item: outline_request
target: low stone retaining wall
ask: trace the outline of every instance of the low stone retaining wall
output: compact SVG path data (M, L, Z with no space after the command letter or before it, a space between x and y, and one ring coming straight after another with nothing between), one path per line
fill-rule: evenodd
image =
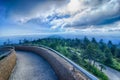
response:
M14 50L11 50L9 55L1 60L0 61L0 80L8 80L13 69L16 63L16 55Z
M21 50L33 52L38 54L46 60L51 66L55 72L59 80L90 80L86 77L80 72L76 69L69 63L65 60L53 52L49 50L42 47L38 47L28 46L16 46L15 49L17 50Z

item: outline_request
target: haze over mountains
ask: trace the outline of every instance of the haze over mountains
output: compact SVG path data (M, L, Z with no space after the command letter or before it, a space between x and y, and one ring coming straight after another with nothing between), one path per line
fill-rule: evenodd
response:
M114 44L119 44L120 42L120 36L112 36L112 37L110 36L100 35L99 36L97 35L92 36L94 35L88 35L90 36L86 35L72 34L56 34L52 35L50 34L48 35L28 35L14 36L10 36L0 37L0 44L1 46L4 42L8 42L9 39L10 43L18 43L20 39L21 40L24 40L25 39L30 41L39 39L44 38L59 38L63 39L61 38L69 39L67 38L72 39L76 39L74 38L82 39L86 36L87 37L91 40L93 37L99 42L100 39L104 39L102 40L107 43L110 39Z

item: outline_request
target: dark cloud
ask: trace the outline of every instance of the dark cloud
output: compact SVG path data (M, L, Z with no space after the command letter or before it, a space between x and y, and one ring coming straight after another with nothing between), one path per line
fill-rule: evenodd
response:
M58 7L66 3L68 0L1 0L0 3L0 5L4 6L7 10L7 14L10 16L15 15L27 15L32 14L33 9L34 9L38 6L39 6L39 10L44 11L46 11L50 9L52 5L53 6L55 7L58 6Z
M100 6L100 5L110 1L111 0L85 0L84 3L85 5L96 6Z
M120 0L84 0L86 1L81 2L83 1L78 1L78 2L83 4L84 5L81 5L86 7L82 9L82 10L81 12L81 7L80 5L79 8L75 13L77 12L77 14L73 15L71 15L71 18L66 19L62 19L64 20L63 24L60 24L60 26L69 27L82 27L80 28L86 27L92 25L98 26L98 28L100 24L101 25L111 24L115 22L120 21ZM70 14L70 13L66 11L66 14ZM61 22L61 20L58 21L57 22ZM57 21L55 21L53 21L55 22Z
M58 29L68 28L83 29L89 28L90 26L94 26L94 28L103 27L105 27L109 25L109 24L113 24L115 23L120 21L120 0L0 0L0 17L1 19L0 24L8 18L12 21L15 22L23 24L36 24L38 28L46 27L52 29L54 29L53 28L57 30ZM32 28L35 28L31 26L29 26ZM117 24L115 26L113 25L115 27Z

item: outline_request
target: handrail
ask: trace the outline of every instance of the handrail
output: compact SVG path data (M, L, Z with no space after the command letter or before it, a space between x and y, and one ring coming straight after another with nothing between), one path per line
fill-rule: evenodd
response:
M8 56L11 51L6 51L8 52L4 52L4 53L0 55L0 60L7 56L7 54Z
M2 57L3 58L7 56L8 54L9 56L9 54L13 49L14 51L14 47L10 46L4 46L6 47L1 47L0 50L3 51L7 51L5 52L4 53L0 55L0 61Z
M92 74L87 71L72 61L63 55L51 48L43 45L41 45L39 46L47 49L55 53L59 56L66 60L67 61L72 65L86 76L91 80L100 80Z
M0 46L0 49L3 50L10 50L15 48L12 46Z

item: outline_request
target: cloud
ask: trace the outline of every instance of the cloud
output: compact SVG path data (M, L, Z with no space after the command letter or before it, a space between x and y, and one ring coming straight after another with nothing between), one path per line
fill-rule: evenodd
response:
M103 35L104 33L104 35L107 34L112 34L117 33L115 34L120 34L120 21L116 22L112 24L103 25L95 26L97 25L87 26L87 28L80 29L78 28L70 27L64 30L67 32L72 32L70 31L74 32L86 34L91 34L91 33L96 35L99 34Z
M107 22L107 20L112 20L114 17L114 19L119 18L116 20L120 20L120 1L118 0L104 0L106 1L101 0L101 2L101 4L97 5L100 1L100 0L93 0L95 1L89 0L75 0L73 1L71 0L71 3L69 3L68 4L66 8L62 8L58 11L60 11L62 15L67 14L71 15L71 17L67 18L60 19L58 20L53 20L51 23L55 26L57 25L58 27L62 26L63 27L81 27L91 25L99 25L105 23L103 22ZM72 4L71 7L72 7L73 4L73 9L71 8L72 10L68 9L70 8L70 4ZM76 6L75 2L76 3L78 4ZM74 6L75 5L75 8Z
M33 0L35 1L31 0L21 0L23 1L19 0L21 1L15 3L15 5L13 5L9 3L9 4L13 7L9 9L8 7L9 14L8 12L10 18L14 19L14 20L22 23L26 23L28 21L32 19L38 18L44 20L42 21L46 21L48 16L51 16L55 14L55 9L58 7L64 6L68 1L69 0ZM18 0L14 0L16 1Z
M12 1L16 1L15 3L15 5L12 5L13 4L12 2L10 3L12 6L13 7L9 9L9 13L11 17L12 18L17 21L21 22L22 23L26 23L30 21L32 19L38 19L38 18L43 22L48 22L49 20L50 25L54 26L51 28L64 27L70 27L75 26L77 27L86 25L96 25L103 24L109 20L111 19L120 17L120 1L118 0L48 0L43 1L39 0L31 1L33 0L23 0L19 2L17 2L16 0L12 0ZM65 16L66 15L71 15L67 18L61 16ZM58 19L55 17L63 17L59 19ZM53 18L52 20L50 19Z
M43 0L20 0L3 0L2 3L2 8L4 5L5 11L7 16L10 20L19 24L36 24L38 28L46 27L48 30L48 27L51 31L52 33L52 30L61 31L70 31L75 32L73 31L79 32L80 31L85 32L83 31L94 32L112 32L116 31L118 32L120 31L116 29L119 28L120 24L119 25L120 17L120 0ZM33 26L29 26L32 27L33 29ZM2 10L1 8L0 10Z

